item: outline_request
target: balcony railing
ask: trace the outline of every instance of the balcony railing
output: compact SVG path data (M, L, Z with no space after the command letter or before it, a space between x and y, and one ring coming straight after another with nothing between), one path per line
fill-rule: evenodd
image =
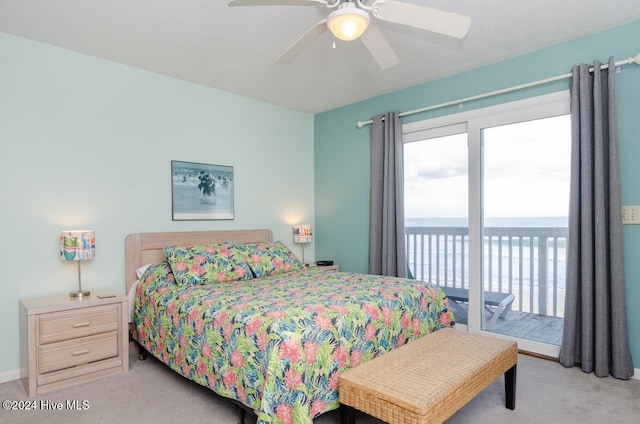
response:
M512 310L556 317L563 317L566 267L566 254L567 228L557 227L485 227L483 240L483 287L485 292L510 293L515 295ZM467 227L405 227L405 235L409 268L415 278L442 286L469 289L469 282L468 255L469 255L468 232Z

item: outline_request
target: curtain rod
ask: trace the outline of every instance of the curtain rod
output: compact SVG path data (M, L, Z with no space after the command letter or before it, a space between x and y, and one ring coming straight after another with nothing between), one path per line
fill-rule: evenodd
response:
M428 111L484 98L519 90L560 80L568 78L572 76L572 72L540 80L515 86L486 93L446 102L435 105L399 113L400 117ZM633 63L640 65L640 54L637 54L636 56L620 61L614 63L615 67ZM356 124L358 128L362 128L366 125L373 123L373 119L366 121L358 121ZM610 66L607 64L603 64L600 69L606 69ZM592 66L588 71L592 72L594 68Z

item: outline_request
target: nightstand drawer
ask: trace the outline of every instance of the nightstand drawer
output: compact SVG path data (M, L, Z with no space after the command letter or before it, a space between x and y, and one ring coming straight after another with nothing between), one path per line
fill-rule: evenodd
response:
M112 303L111 305L99 306L86 308L79 310L43 314L39 316L39 326L40 344L45 344L117 330L118 328L118 305Z
M39 373L42 374L87 363L118 356L118 331L111 332L55 343L40 347L39 356Z

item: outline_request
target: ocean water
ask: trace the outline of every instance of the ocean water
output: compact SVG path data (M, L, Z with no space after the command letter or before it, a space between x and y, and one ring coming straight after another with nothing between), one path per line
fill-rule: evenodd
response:
M568 226L568 217L501 217L497 218L485 218L484 227L549 227L560 228ZM464 227L468 226L468 218L458 218L438 217L436 218L405 218L405 225L408 227Z
M545 245L541 245L541 240L536 236L515 236L511 238L484 237L483 254L483 282L485 290L520 293L546 290L551 297L554 290L564 291L566 279L566 237L548 237ZM416 278L447 286L468 287L469 279L469 249L467 236L420 236L412 235L409 229L408 252L409 266ZM526 234L528 228L567 228L568 222L567 217L506 217L485 219L485 228L519 228L519 234ZM467 227L466 218L406 218L406 227ZM546 257L546 266L540 263L541 254Z

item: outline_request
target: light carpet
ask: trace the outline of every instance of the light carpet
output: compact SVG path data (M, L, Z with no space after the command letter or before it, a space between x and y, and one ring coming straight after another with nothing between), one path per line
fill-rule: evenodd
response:
M29 399L19 380L0 384L0 400L33 401L39 407L62 402L63 410L46 410L14 411L0 410L0 423L32 423L70 424L77 423L122 423L155 424L181 422L217 424L236 424L240 415L233 404L212 394L208 389L186 380L153 358L140 362L133 353L130 358L130 371L126 374L109 377L35 398ZM525 424L529 423L560 424L571 423L592 424L637 423L640 416L640 380L621 381L612 377L600 378L584 373L578 368L566 368L555 362L520 354L518 367L516 409L512 411L505 408L503 376L447 421L447 423L488 423L493 424L514 423ZM315 419L313 424L339 424L339 411L333 411ZM358 414L357 424L380 424L378 420ZM75 409L67 410L67 402L77 401ZM255 424L255 416L247 416L247 424Z

